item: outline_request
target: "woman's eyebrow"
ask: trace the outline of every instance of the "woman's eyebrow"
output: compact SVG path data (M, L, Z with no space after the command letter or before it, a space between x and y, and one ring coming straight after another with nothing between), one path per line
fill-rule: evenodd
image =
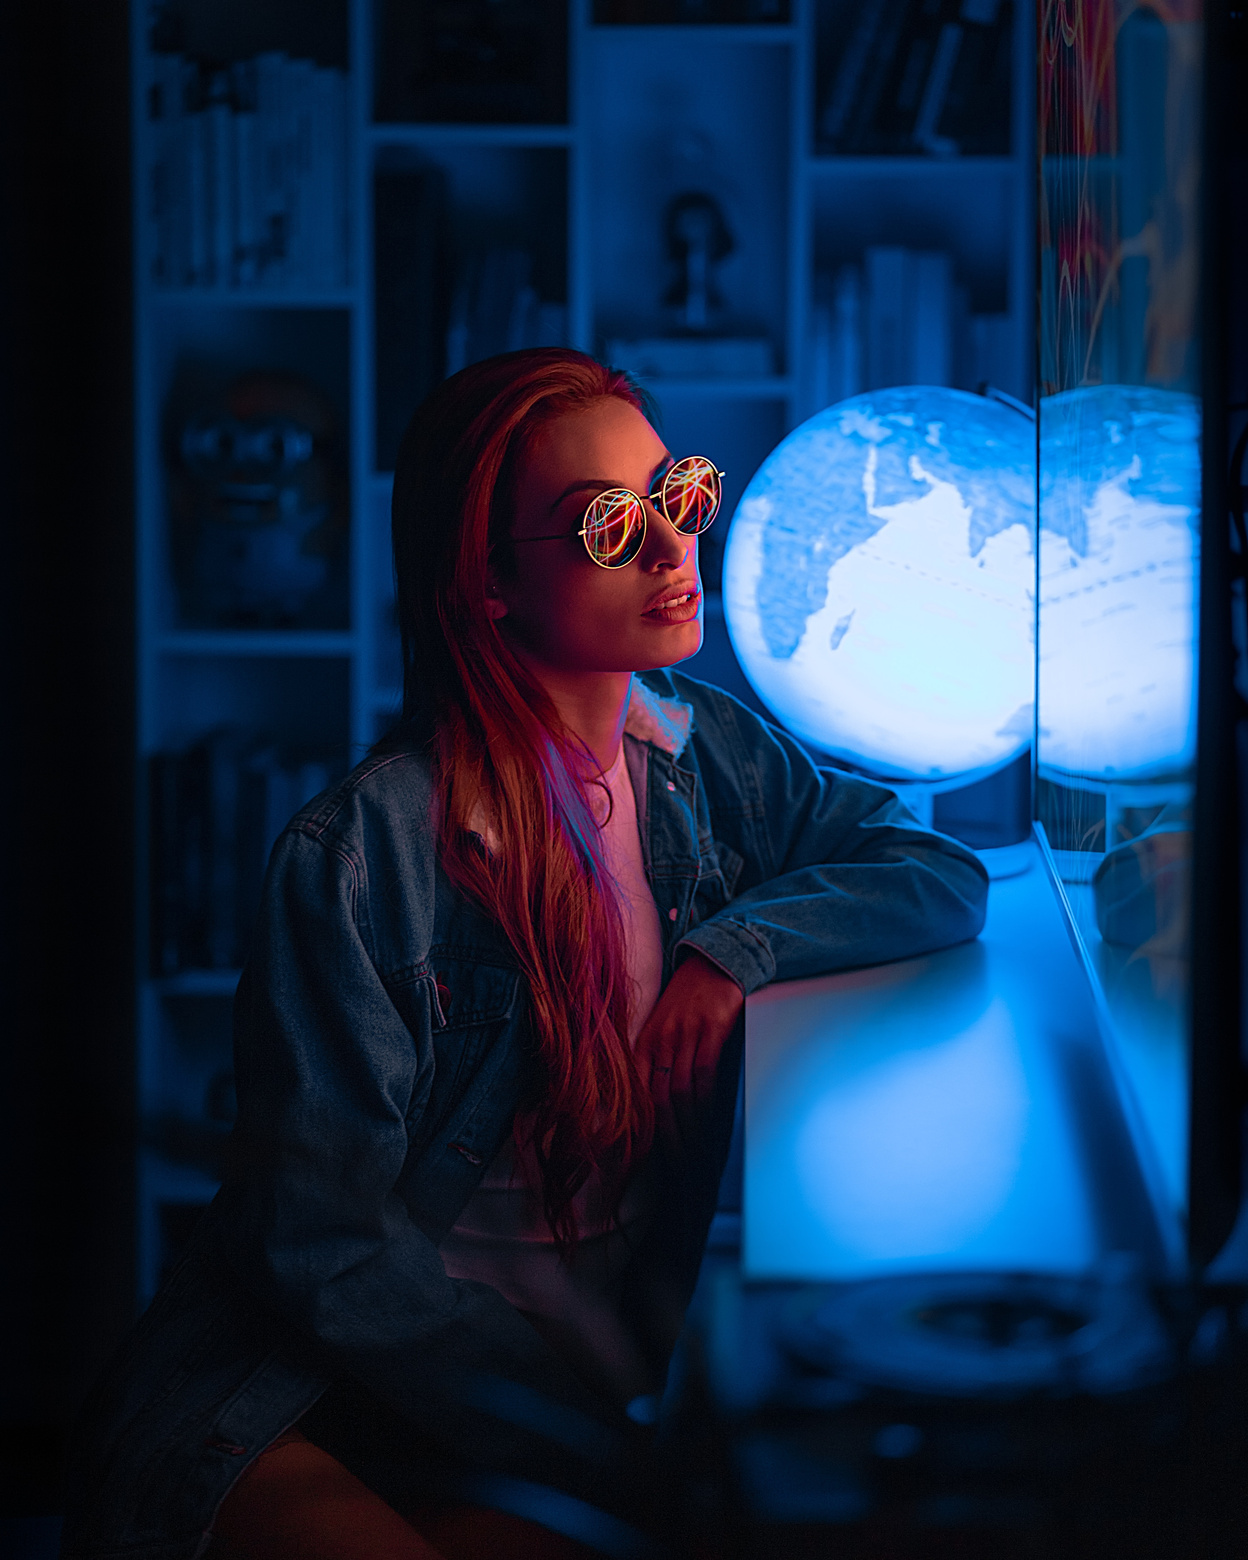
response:
M606 481L605 479L584 479L572 484L559 495L550 506L549 513L553 514L568 496L579 491L593 489L604 491L619 484Z
M553 515L566 498L577 492L592 489L602 491L625 485L615 481L609 481L605 479L583 479L572 484L554 500L548 512ZM675 463L670 453L665 453L656 463L650 474L646 487L648 492L661 471Z

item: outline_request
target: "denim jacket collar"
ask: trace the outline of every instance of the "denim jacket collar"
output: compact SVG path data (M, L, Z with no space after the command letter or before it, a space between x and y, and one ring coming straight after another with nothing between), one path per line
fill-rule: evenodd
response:
M692 706L680 699L664 697L648 687L638 676L634 675L624 729L625 734L653 744L674 758L679 757L687 745L692 732L693 716Z

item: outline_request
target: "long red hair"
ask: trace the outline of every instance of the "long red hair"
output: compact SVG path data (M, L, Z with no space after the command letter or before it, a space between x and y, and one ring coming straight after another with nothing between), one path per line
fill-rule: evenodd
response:
M450 881L485 910L505 932L527 980L541 1087L517 1117L517 1136L531 1140L541 1177L546 1216L561 1250L577 1244L573 1197L595 1170L617 1201L629 1168L650 1144L655 1126L652 1102L633 1059L628 1040L629 994L622 926L584 776L588 753L565 728L547 694L514 654L486 608L488 569L510 573L509 535L516 475L543 424L612 396L648 412L641 395L627 377L578 352L550 347L507 354L468 367L444 382L418 410L400 446L394 484L392 528L404 670L404 719L426 734L434 772L439 859ZM481 845L482 819L489 821L490 849Z

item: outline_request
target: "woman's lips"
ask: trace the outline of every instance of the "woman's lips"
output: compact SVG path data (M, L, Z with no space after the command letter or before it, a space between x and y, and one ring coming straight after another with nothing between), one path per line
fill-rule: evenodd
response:
M701 605L702 594L700 589L695 588L680 596L670 598L642 614L649 620L666 624L680 624L696 618Z

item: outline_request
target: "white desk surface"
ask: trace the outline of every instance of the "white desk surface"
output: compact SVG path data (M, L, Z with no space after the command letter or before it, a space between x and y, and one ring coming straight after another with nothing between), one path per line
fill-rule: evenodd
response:
M1157 1192L1157 1177L1114 1079L1089 988L1037 846L1027 872L992 882L986 931L973 943L898 963L766 987L747 1001L743 1269L749 1279L847 1280L912 1270L1083 1272L1116 1253L1133 1252L1145 1272L1161 1276L1181 1261L1180 1232Z

